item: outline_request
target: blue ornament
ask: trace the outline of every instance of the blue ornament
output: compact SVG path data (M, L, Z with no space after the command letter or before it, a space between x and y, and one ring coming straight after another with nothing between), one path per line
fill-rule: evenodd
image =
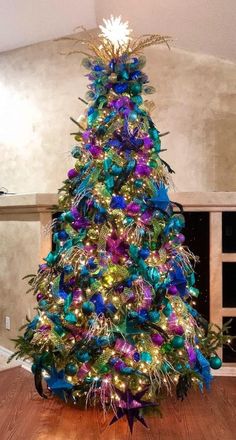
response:
M137 362L140 360L140 354L137 352L136 351L133 355L133 360Z
M125 209L127 205L126 204L125 200L123 196L113 196L110 203L110 207L113 209Z
M131 80L135 80L139 79L142 75L142 72L138 70L135 71L130 74L130 78Z
M121 94L127 91L128 87L128 84L126 83L117 83L113 85L113 90L116 92L114 93Z
M65 241L69 236L65 230L62 230L57 233L58 235L58 239L62 241Z
M139 255L140 257L145 260L146 259L148 258L150 254L150 250L147 248L142 248L141 250L140 248Z
M126 374L128 375L133 373L134 371L135 370L131 367L126 366L122 368L120 372L122 374Z
M65 273L65 274L69 274L73 272L74 269L72 265L65 265L63 269Z

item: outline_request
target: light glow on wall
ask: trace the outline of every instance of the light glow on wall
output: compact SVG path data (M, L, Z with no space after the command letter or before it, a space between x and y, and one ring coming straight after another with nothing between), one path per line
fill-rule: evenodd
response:
M0 144L4 146L5 145L11 146L15 149L22 148L31 141L35 141L35 132L37 125L41 123L41 114L39 110L32 100L17 92L16 89L12 89L0 83Z

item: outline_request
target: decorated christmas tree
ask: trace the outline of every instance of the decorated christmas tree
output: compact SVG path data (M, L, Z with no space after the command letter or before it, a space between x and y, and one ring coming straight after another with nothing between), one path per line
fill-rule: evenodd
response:
M209 387L211 380L210 367L218 369L222 363L215 350L228 340L222 330L209 325L193 307L193 300L200 294L195 285L194 268L195 258L185 245L185 238L181 231L184 226L182 207L169 199L167 189L171 168L161 157L161 135L151 118L152 102L143 97L155 92L143 70L145 60L142 52L147 46L168 42L169 38L151 34L131 40L128 24L112 18L101 27L101 34L81 41L71 37L75 44L86 44L88 53L82 64L88 69L88 91L84 101L86 107L85 114L77 120L72 119L76 126L75 138L76 144L72 150L75 163L60 191L58 210L60 214L53 223L54 250L45 257L45 264L40 264L37 276L30 276L29 283L37 298L37 313L32 321L26 322L24 335L17 338L15 356L32 359L36 387L42 398L52 394L82 407L96 404L104 410L113 410L112 423L126 415L131 431L135 418L145 425L144 414L146 408L158 408L159 398L175 387L178 398L183 399L190 387ZM76 47L72 52L84 52Z

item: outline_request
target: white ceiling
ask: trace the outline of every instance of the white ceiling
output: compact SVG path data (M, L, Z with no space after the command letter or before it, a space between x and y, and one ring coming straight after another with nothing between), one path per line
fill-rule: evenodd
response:
M72 33L77 26L82 25L89 29L94 28L101 22L103 17L107 18L111 15L122 15L124 20L128 20L135 34L150 33L159 33L172 35L175 41L175 46L186 50L208 54L234 61L236 57L235 31L236 27L236 0L96 0L0 0L0 52L66 35Z

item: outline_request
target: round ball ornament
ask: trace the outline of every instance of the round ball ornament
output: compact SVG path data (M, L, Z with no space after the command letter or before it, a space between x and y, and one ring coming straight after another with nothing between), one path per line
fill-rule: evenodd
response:
M84 314L88 315L94 312L95 310L95 306L92 301L88 301L84 302L82 306L82 310Z
M68 363L65 368L65 372L67 375L74 376L77 372L77 367L74 363L70 362L72 363Z
M222 365L222 360L217 356L212 356L209 361L210 363L211 368L217 370L215 369L219 369Z
M131 94L135 96L140 94L142 89L142 87L140 83L136 82L137 83L133 83L130 87L130 90Z
M80 352L77 352L76 355L76 359L80 362L88 362L90 360L90 356L89 353L85 352L84 353Z
M173 347L173 348L178 349L183 347L185 342L185 338L183 336L177 335L172 339L171 343Z

